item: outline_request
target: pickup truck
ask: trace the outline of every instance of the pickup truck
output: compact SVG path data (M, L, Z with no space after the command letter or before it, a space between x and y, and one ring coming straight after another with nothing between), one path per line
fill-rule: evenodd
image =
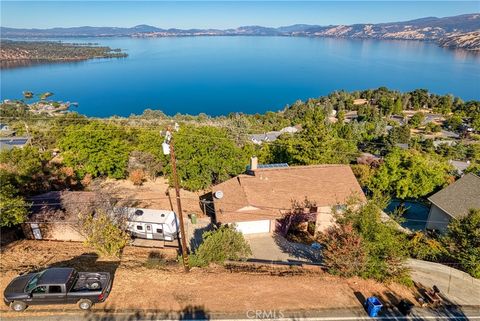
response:
M23 311L30 305L67 304L78 304L79 308L83 310L87 310L91 308L94 303L103 302L107 297L111 288L111 278L109 272L78 272L72 268L49 268L40 272L22 275L12 280L6 288L4 292L4 302L8 305L15 311Z

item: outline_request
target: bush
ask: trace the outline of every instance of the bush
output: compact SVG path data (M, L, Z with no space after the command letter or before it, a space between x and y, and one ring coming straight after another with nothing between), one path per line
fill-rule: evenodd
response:
M223 264L227 260L238 260L252 254L249 244L244 238L242 233L238 231L233 227L226 225L224 225L212 231L207 231L202 235L203 241L196 251L192 254L190 256L189 262L191 266L196 266L201 267L206 266L211 263Z
M327 268L329 273L347 277L358 275L363 275L366 265L366 253L360 236L354 229L351 223L346 223L348 224L331 227L325 232L321 234L318 240L321 243L325 245L322 251L323 261Z
M130 236L126 233L124 228L109 215L102 211L93 215L87 215L82 219L81 226L82 233L85 237L85 244L92 247L101 254L106 256L119 257L122 249L127 245Z
M380 214L381 210L384 206L380 204L380 200L376 201L371 200L366 204L347 207L346 211L342 214L338 215L337 222L340 226L353 226L354 231L361 237L361 241L362 247L366 254L366 261L364 271L358 270L357 275L367 278L372 278L378 281L401 281L406 284L405 279L408 278L407 270L404 264L408 256L408 252L406 236L402 232L398 231L395 223L390 221L382 222ZM341 254L341 247L337 249Z
M410 254L413 257L421 260L436 261L441 259L446 256L447 252L445 248L442 243L438 240L434 238L428 236L422 232L417 232L410 236L408 245Z
M132 170L129 175L129 179L133 184L138 186L142 185L145 180L145 172L141 169L134 169L136 170Z

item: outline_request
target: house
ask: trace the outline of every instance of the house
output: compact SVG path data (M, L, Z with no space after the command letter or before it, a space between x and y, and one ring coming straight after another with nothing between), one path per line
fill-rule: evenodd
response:
M0 137L0 151L6 150L10 150L15 147L18 148L22 148L29 143L31 138L26 136L15 136L13 137Z
M213 187L210 197L213 205L209 214L213 215L214 222L222 224L235 224L238 230L245 234L270 233L274 231L278 219L291 210L293 201L302 202L307 200L315 204L314 208L316 215L316 230L321 231L333 224L332 206L344 206L350 197L358 197L361 201L365 201L365 196L351 169L348 165L333 165L289 166L285 164L258 165L256 156L251 161L246 173L239 175Z
M464 171L471 165L470 161L451 160L449 160L449 163L453 166L456 171L458 175L463 175Z
M476 209L480 208L480 177L470 173L464 176L452 184L433 195L428 199L432 204L427 220L426 229L444 231L451 220L454 219L460 218L468 213L469 209L476 208Z
M272 131L260 134L253 134L249 135L249 139L255 144L260 145L264 142L270 142L274 141L281 135L285 133L288 133L293 134L299 131L299 128L293 126L290 126L283 128L279 131Z

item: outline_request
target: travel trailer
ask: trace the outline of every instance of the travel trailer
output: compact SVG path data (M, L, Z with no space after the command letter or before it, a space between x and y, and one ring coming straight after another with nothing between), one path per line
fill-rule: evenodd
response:
M122 208L121 210L126 212L127 216L127 229L133 237L158 240L173 241L179 237L179 221L174 211L136 208Z

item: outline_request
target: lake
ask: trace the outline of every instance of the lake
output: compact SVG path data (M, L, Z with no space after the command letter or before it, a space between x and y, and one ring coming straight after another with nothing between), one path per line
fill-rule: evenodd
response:
M125 59L98 59L73 63L56 63L1 70L1 99L22 98L22 92L28 90L37 93L50 91L55 93L53 99L79 103L78 112L91 116L100 116L141 114L144 109L158 109L170 115L177 113L221 115L232 112L261 113L270 110L276 111L296 101L327 94L335 90L359 90L383 86L404 91L420 88L426 88L435 93L442 94L450 93L461 97L465 100L474 99L480 100L480 54L441 48L432 43L409 41L352 40L290 37L187 37L142 39L127 38L89 39L69 39L70 42L94 42L122 49L130 55Z

